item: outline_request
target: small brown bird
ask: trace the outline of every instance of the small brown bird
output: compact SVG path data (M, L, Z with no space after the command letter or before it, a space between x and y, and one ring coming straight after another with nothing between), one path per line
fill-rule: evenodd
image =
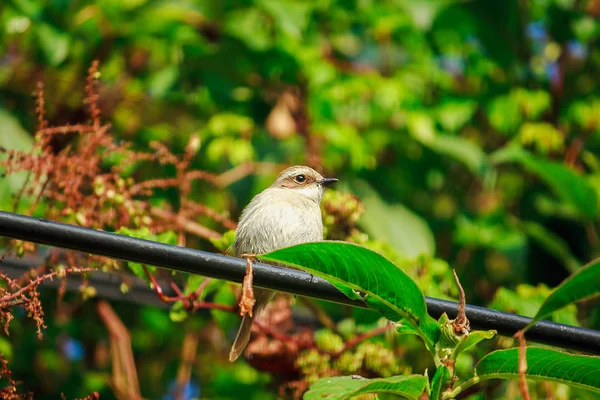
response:
M338 181L334 178L325 178L313 169L305 166L293 166L282 171L272 185L254 197L242 213L236 232L236 237L233 246L233 255L238 256L245 254L263 254L282 248L302 243L319 241L323 240L323 227L320 203L326 186ZM272 291L258 288L254 290L255 303L252 317L248 314L244 315L237 335L230 352L229 358L232 362L239 357L249 341L253 321L256 316L276 294Z

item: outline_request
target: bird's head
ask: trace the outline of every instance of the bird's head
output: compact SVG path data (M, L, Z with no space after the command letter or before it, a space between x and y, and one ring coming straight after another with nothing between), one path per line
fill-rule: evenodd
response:
M269 188L274 188L292 190L300 195L306 196L319 203L326 187L339 180L335 178L325 178L312 168L305 166L294 166L288 168L281 172L275 181Z

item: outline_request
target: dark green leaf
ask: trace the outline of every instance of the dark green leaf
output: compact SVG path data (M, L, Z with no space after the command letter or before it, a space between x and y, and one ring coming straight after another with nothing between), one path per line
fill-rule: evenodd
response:
M350 399L355 396L371 393L389 393L399 395L409 399L418 399L425 389L427 382L427 378L421 375L412 375L408 376L396 376L388 378L370 379L346 376L323 378L316 382L304 396L305 400L318 400L322 399L333 400L339 400Z
M396 322L403 318L418 331L430 350L439 337L439 326L428 314L423 295L414 281L399 268L381 255L366 248L350 243L330 241L319 242L302 244L278 250L257 257L263 261L280 262L310 272L327 280L349 297L358 298L357 292L364 293L364 300L373 309L377 310L387 318Z
M531 347L526 350L526 356L528 368L526 375L528 379L543 381L552 381L594 390L600 393L600 357L595 357L570 354L542 348ZM476 374L481 380L494 379L518 379L518 372L519 362L518 347L490 353L480 360L476 367Z
M546 316L572 303L600 294L600 259L596 259L576 272L564 281L556 288L552 292L547 298L527 328Z

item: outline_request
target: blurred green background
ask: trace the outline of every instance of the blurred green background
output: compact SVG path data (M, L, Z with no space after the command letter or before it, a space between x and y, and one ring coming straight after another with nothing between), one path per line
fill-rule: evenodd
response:
M152 152L151 141L161 142L175 154L183 154L192 134L202 140L190 167L218 174L252 165L252 172L220 188L200 182L192 186L189 198L235 221L252 196L264 189L286 164L308 164L342 181L325 203L327 237L356 241L383 252L413 275L427 296L452 298L456 295L449 270L456 267L470 303L532 315L550 289L580 266L599 255L600 141L600 0L476 0L294 1L3 0L0 9L0 147L25 150L32 146L37 120L33 95L37 81L44 81L49 125L84 123L90 119L84 99L87 70L94 59L100 61L99 106L115 140L128 140L138 152ZM216 325L209 313L199 313L177 323L172 311L123 303L112 304L131 332L142 395L152 399L170 399L180 362L180 351L186 332L201 335L187 391L179 398L275 398L285 379L242 361L230 365L225 358L238 321ZM0 349L9 359L15 376L39 398L80 397L99 390L102 399L115 398L111 389L108 335L97 315L94 302L66 295L67 312L58 306L55 291L43 291L47 328L42 341L36 339L34 325L21 314L11 326L11 336L0 336ZM408 370L419 373L427 366L419 342L405 337L372 339L380 358L396 355L390 365L364 367L377 377ZM560 321L600 329L598 303L591 301L559 314ZM373 314L318 302L334 320L367 327L377 323ZM304 381L335 371L351 375L341 367L315 367L327 362L304 355L295 380ZM23 180L10 174L0 181L0 210L10 210ZM471 398L504 398L516 386L506 383L487 386ZM174 177L173 167L156 165L137 174L149 178ZM177 196L168 189L154 193L153 204L177 206ZM558 399L576 395L564 387L539 385L540 398L551 391ZM229 229L206 215L195 220L222 234ZM192 237L188 245L217 252L218 244ZM482 353L475 351L460 363L466 372ZM497 339L490 348L506 347L508 339ZM53 144L59 152L72 138ZM361 208L347 193L354 193L365 207Z

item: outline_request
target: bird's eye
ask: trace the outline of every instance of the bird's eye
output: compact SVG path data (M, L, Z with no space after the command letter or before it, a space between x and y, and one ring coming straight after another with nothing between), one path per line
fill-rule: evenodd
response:
M294 180L298 183L303 183L306 179L305 175L301 174L294 176Z

